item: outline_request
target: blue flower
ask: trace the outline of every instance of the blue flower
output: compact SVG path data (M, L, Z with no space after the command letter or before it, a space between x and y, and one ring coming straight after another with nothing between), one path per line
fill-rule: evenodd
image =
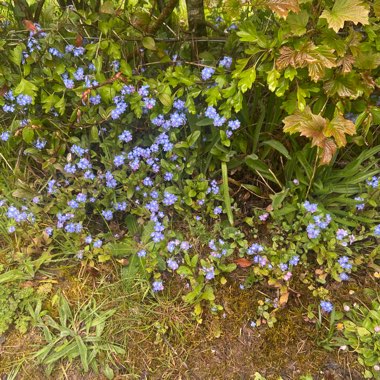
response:
M154 292L162 291L164 288L163 282L160 280L158 280L153 282L152 287Z
M132 136L131 132L128 131L127 130L123 131L119 136L118 139L121 141L126 143L131 141L132 140Z
M308 236L310 239L314 239L318 237L320 234L320 230L315 224L311 223L307 226L307 232Z
M13 113L15 110L15 106L13 105L8 105L6 103L3 107L4 112L9 113Z
M211 78L215 71L215 69L210 67L206 67L201 71L202 80L207 80Z
M232 58L227 56L223 56L225 57L219 62L219 66L222 67L229 69L231 67L232 63Z
M215 268L213 266L209 267L207 267L203 266L202 268L205 273L205 278L208 280L210 280L214 278L215 276Z
M247 249L247 253L248 255L252 255L256 253L262 252L264 251L264 247L262 245L255 243L254 243Z
M82 56L84 54L85 50L85 48L83 47L75 47L73 50L73 55L76 57Z
M141 250L137 252L137 256L140 257L145 257L146 255L146 251L145 250Z
M117 185L117 183L113 176L111 172L107 171L105 175L106 181L106 186L109 188L115 188Z
M49 236L51 236L53 232L53 228L52 227L48 227L45 229L45 233Z
M64 170L66 173L73 174L76 172L76 165L74 164L69 163L65 165Z
M101 103L101 96L98 94L94 96L92 96L89 98L90 104L95 105L97 105Z
M155 106L156 102L157 101L153 98L144 98L144 104L147 109L151 109Z
M124 95L129 95L135 92L135 87L132 85L124 85L121 91L121 94Z
M166 172L164 175L164 180L167 181L171 181L173 178L173 173L169 172Z
M80 194L77 194L76 199L77 202L82 203L86 202L87 198L87 195L82 193L78 193Z
M215 207L213 211L214 214L217 215L221 214L222 212L222 207L218 206L219 207Z
M294 266L298 265L300 258L298 255L294 255L289 261L289 264Z
M87 158L81 158L77 164L78 168L83 170L87 169L91 169L92 168L92 164L90 162Z
M343 240L345 236L346 237L347 237L349 233L347 230L343 229L338 229L336 233L336 236L337 240Z
M153 182L150 177L146 177L142 182L144 185L145 186L149 187L153 186Z
M110 210L104 210L103 209L102 214L105 219L105 220L109 221L112 220L113 216L113 212Z
M71 200L67 202L68 206L74 209L78 208L79 206L78 202L75 200Z
M103 243L101 239L97 239L93 244L94 247L97 248L101 248L101 247Z
M375 176L373 176L373 177L369 179L368 178L366 182L368 186L369 186L376 189L377 188L379 187L379 178Z
M74 74L73 73L75 79L79 81L84 79L84 69L81 67L79 67Z
M88 149L85 149L75 144L71 146L70 151L71 153L76 154L78 157L82 157L87 151L88 153Z
M171 258L170 257L167 261L167 264L170 269L174 271L178 269L179 265L176 260L175 260Z
M121 155L115 156L114 160L114 164L117 168L118 167L123 165L125 160L125 157L122 153Z
M10 133L7 131L3 132L0 135L0 140L5 141L7 141L10 137Z
M176 202L178 198L177 196L166 191L164 193L163 205L168 206L172 205Z
M356 209L360 211L364 209L365 207L365 203L359 203L357 204L356 205ZM359 202L363 202L365 200L361 197L355 197L354 199Z
M28 95L21 94L17 96L16 101L18 105L22 106L26 106L32 103L32 97Z
M343 268L341 269L350 270L351 270L353 264L349 263L349 258L347 256L343 256L338 259L338 261L339 265Z
M380 224L378 225L374 228L374 235L378 237L380 237Z
M111 65L114 71L118 71L120 67L120 62L117 60L115 60L111 62Z
M47 141L44 139L40 139L38 138L34 144L35 148L39 150L42 150L46 145Z
M185 104L185 102L179 99L178 99L173 102L173 108L177 109L178 110L184 110L186 109Z
M310 203L309 201L305 201L303 204L304 207L308 212L313 213L317 211L318 204Z
M63 81L66 88L69 89L73 89L75 85L73 80L68 78L68 77L61 76L63 77Z
M334 307L332 303L328 301L321 301L320 304L321 309L325 312L328 313L332 312Z
M127 207L127 203L125 201L123 202L116 203L115 206L114 204L115 210L120 211L125 211Z

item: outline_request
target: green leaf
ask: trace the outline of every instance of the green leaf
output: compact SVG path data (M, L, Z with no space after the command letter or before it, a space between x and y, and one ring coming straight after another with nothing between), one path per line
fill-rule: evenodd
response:
M201 298L208 301L214 301L215 299L215 297L212 286L207 285L206 286L203 293Z
M323 11L320 17L326 19L329 26L331 28L336 32L343 28L346 21L350 21L356 24L360 23L364 25L368 25L369 23L368 14L369 16L369 9L359 0L336 0L332 9L330 10L327 9Z
M22 136L24 141L29 144L33 142L34 138L34 130L30 127L25 127L22 131Z
M31 277L20 270L16 269L13 269L1 274L0 275L0 284L2 284L10 282L15 282L19 280L25 280Z
M112 256L119 257L124 256L128 256L136 252L138 248L137 246L137 242L133 239L129 238L129 239L125 238L122 242L115 243L106 245L108 246L111 251Z
M249 89L251 88L253 84L256 79L256 71L254 67L252 67L248 69L241 72L240 77L239 75L240 79L238 85L243 93L244 93Z
M38 87L29 81L23 78L15 89L14 91L15 95L24 94L25 96L25 94L30 96L34 99L38 90Z
M18 44L10 53L10 60L18 66L20 66L22 59L22 53L24 49L24 45L22 44Z
M87 348L82 339L79 335L76 335L75 338L76 343L78 347L80 357L83 368L85 372L88 372L89 368L87 356Z
M151 50L156 50L156 47L155 42L153 38L149 36L147 36L142 39L142 44L146 49Z
M196 126L206 126L213 125L213 120L209 118L203 118L196 122Z
M265 145L267 145L273 148L279 152L283 155L288 159L291 159L291 157L288 151L284 145L280 142L276 140L269 140L262 143Z
M138 233L139 229L136 216L131 214L128 214L125 219L125 223L128 229L129 234L131 235L135 235Z
M143 230L143 232L141 238L142 243L147 244L151 238L151 234L154 232L154 228L155 222L153 221L151 221L147 223Z
M186 140L189 147L193 146L195 143L199 138L201 134L202 133L198 130L197 130L193 132L187 137L187 140Z
M292 13L287 17L286 21L289 25L292 33L298 36L300 36L306 33L306 27L308 23L309 17L309 13L305 10L300 11L302 12L296 13Z
M228 174L227 163L223 161L221 163L222 174L223 184L222 183L224 202L226 211L230 225L233 226L234 224L234 220L231 205L231 201L229 193L228 176Z
M160 93L158 97L160 101L164 106L169 107L172 105L173 101L170 95L165 93Z
M240 27L240 29L237 33L237 34L240 38L241 41L246 42L256 42L257 40L257 31L253 23L249 21L243 23Z

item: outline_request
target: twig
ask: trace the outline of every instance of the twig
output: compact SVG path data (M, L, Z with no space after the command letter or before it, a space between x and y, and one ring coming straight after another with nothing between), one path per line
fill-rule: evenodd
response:
M169 1L158 17L152 24L148 26L147 33L150 34L155 34L164 22L166 19L173 11L178 2L178 0L169 0Z

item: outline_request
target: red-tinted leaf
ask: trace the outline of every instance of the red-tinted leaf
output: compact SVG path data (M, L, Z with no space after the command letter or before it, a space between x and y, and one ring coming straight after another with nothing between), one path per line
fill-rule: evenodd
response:
M253 265L252 261L245 258L240 258L233 261L238 265L236 266L238 266L242 268L246 268L251 266Z
M34 33L36 33L38 31L37 28L33 22L29 20L23 20L22 22L26 29Z
M75 39L75 46L77 47L81 47L83 43L83 37L79 34L78 33Z

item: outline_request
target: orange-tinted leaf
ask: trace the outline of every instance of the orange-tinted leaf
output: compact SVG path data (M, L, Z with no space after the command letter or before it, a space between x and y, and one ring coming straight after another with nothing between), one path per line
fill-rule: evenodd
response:
M281 306L285 305L288 301L289 296L289 292L287 291L286 291L282 293L279 299L279 306Z
M283 18L286 18L290 10L296 13L300 11L298 0L269 0L266 2L266 6L278 15Z
M26 29L34 33L36 33L38 31L36 26L35 25L32 21L28 20L24 19L26 20L23 20L22 22Z
M346 55L338 61L337 66L341 66L341 72L344 74L348 73L352 71L352 66L355 61L355 58L351 55Z
M324 131L324 135L327 137L333 137L338 147L342 147L346 145L347 141L346 140L346 134L350 135L354 135L356 132L355 124L350 120L345 119L342 115L337 115L328 123Z
M8 90L8 86L7 85L3 85L0 89L0 97L4 96Z
M245 258L240 258L233 261L238 265L236 266L238 266L242 268L246 268L251 266L253 265L252 261Z
M284 132L292 134L299 132L301 135L312 139L312 146L320 146L323 141L326 138L323 132L326 126L326 120L322 116L313 114L308 106L307 106L304 111L297 111L292 115L288 116L283 120L284 124Z
M289 67L287 66L292 66L296 68L300 68L305 67L310 63L317 62L317 59L310 54L310 51L313 49L314 45L313 43L308 43L300 50L294 50L293 48L286 46L281 47L280 52L280 57L276 61L276 65L279 70L283 69Z
M334 54L334 50L328 48L323 46L318 46L313 49L309 54L316 60L308 65L308 69L309 75L313 81L317 81L324 77L325 73L325 69L335 67L336 65L336 59Z
M332 139L327 139L323 140L320 146L321 150L320 153L320 165L326 165L330 163L336 151L337 147L335 143Z
M83 38L81 34L77 34L76 38L75 39L75 46L77 47L81 47L83 43Z
M124 259L118 259L117 262L121 264L123 266L127 266L129 264L129 260L126 258L122 258Z

